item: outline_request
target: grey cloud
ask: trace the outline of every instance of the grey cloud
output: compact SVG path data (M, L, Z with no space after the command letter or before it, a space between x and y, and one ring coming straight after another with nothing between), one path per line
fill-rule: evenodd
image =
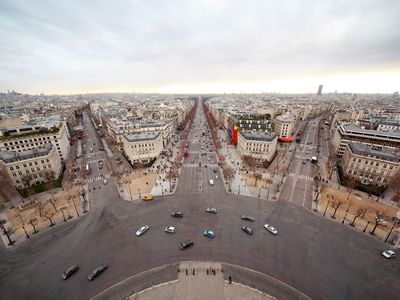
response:
M119 87L156 87L180 83L256 80L306 73L312 75L321 72L335 72L399 67L400 39L399 33L400 21L397 14L400 9L400 1L261 1L119 1L115 4L108 1L10 1L0 3L0 90L14 88L19 90L42 91L42 87L54 86L60 89Z

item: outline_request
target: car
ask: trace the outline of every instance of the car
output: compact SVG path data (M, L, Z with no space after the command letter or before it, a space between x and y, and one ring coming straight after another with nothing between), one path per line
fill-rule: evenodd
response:
M98 265L87 277L89 281L92 281L93 280L104 271L108 268L107 265L101 264L102 265Z
M176 227L174 226L168 226L165 228L165 232L173 234L176 232Z
M147 194L143 196L143 200L146 201L150 201L154 199L154 196L151 194Z
M136 236L140 236L146 232L149 228L149 226L147 225L145 225L143 226L136 231Z
M242 229L242 230L248 234L251 235L253 234L253 231L250 227L244 226L240 228Z
M255 220L256 219L252 217L247 215L242 215L241 218L242 220L251 221L249 222L254 222Z
M179 250L183 250L190 247L194 245L193 241L191 240L187 240L181 243L179 248L181 249Z
M213 238L215 237L215 233L213 231L209 230L205 230L203 234L204 234L204 236L208 237Z
M183 216L183 212L179 211L176 211L172 213L171 216L179 218L182 218Z
M207 212L215 214L217 214L217 209L215 208L207 208L206 211Z
M306 161L302 161L302 164L306 164Z
M61 276L63 280L65 280L72 276L75 273L79 270L79 266L77 265L73 265L71 266L67 269L66 270Z
M216 173L217 173L217 169L213 169L213 172Z
M215 180L218 180L219 179L218 175L215 175Z
M103 181L104 186L105 185L109 182L105 179Z
M397 255L396 254L393 250L387 250L383 252L382 251L382 255L386 258L388 259L393 258Z
M278 233L277 229L272 226L273 225L266 224L265 223L264 228L270 232L275 235L279 234Z
M211 179L210 178L209 183L212 187L214 185L214 181Z

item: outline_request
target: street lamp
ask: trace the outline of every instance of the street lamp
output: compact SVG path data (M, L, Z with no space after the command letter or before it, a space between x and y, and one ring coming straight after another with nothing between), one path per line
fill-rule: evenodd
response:
M128 181L127 182L130 194L130 199L132 202L132 198L131 187L130 186L131 182L130 180Z
M141 198L140 188L138 188L139 198Z

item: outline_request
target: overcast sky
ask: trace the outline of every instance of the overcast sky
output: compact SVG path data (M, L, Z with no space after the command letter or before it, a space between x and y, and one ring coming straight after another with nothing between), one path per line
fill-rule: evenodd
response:
M400 90L400 1L339 0L325 1L266 0L210 1L189 0L87 1L83 0L53 1L40 1L0 0L0 92L11 90L32 94L43 93L130 92L198 93L261 92L302 92L315 93L319 84L324 84L324 91L353 92L381 92L390 93Z

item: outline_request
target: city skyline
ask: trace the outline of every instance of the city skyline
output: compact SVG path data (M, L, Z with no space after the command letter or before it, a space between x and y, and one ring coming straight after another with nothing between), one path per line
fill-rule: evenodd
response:
M335 92L368 93L392 93L399 90L400 74L400 57L399 21L396 15L400 8L398 1L356 1L348 2L325 1L321 3L288 0L271 3L256 0L245 4L240 1L204 1L193 3L181 1L164 2L158 1L122 1L113 6L104 1L84 4L77 1L64 2L55 4L49 1L37 3L7 1L0 3L0 92L11 90L32 94L73 94L110 92L165 93L254 93L270 92L291 93L316 93L318 85L323 84L323 93Z

